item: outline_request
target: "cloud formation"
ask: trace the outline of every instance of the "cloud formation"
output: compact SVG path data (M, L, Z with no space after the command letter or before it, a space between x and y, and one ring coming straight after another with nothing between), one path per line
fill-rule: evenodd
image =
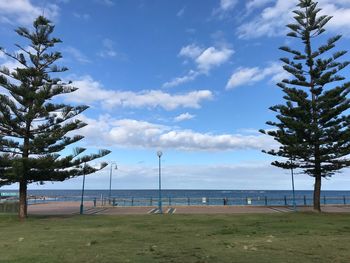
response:
M178 56L183 57L190 60L196 65L196 69L192 69L188 71L188 73L182 76L171 79L173 80L168 81L163 84L163 88L168 88L173 87L195 80L199 76L205 74L209 74L213 68L218 67L227 62L234 53L233 49L226 47L217 48L212 46L205 49L195 44L191 44L181 48Z
M196 116L191 114L187 112L185 113L183 113L175 117L174 120L176 122L181 122L181 121L193 119Z
M254 149L258 150L265 149L269 149L277 144L269 136L258 134L260 133L246 135L238 134L224 134L202 133L196 132L192 130L185 130L174 127L142 121L131 119L123 119L117 120L105 115L96 120L85 117L83 118L89 125L81 130L81 134L85 135L87 141L93 144L101 146L102 145L111 146L131 148L158 149L173 149L187 151L226 151L231 150Z
M86 63L90 63L91 61L79 50L78 49L71 46L67 46L63 48L63 52L67 53L68 54L72 57L77 61L84 64Z
M101 57L106 58L115 57L119 54L115 51L114 45L116 44L111 39L105 38L102 43L103 47L103 49L97 54Z
M178 55L186 58L195 59L201 55L204 49L195 44L192 44L182 47Z
M236 3L237 5L237 0L221 0L220 3L220 8L225 11L230 10L235 7Z
M179 108L200 108L203 101L210 100L214 97L210 90L197 90L180 94L172 94L158 90L146 90L137 92L131 91L121 91L105 89L100 83L96 81L90 76L85 76L77 80L73 81L72 85L79 89L75 92L66 96L65 95L65 100L78 103L97 104L107 109L111 109L116 107L133 108L154 108L159 107L168 110L173 110Z
M40 6L32 4L30 0L10 0L12 1L4 0L0 0L0 23L7 23L13 25L21 24L22 25L31 25L34 19L39 16L43 14L43 11L48 18L53 19L58 16L59 11L59 7L55 4L50 3L48 2L44 5Z
M246 85L250 85L262 80L269 78L274 82L278 82L288 77L288 75L283 69L281 64L277 63L273 63L269 66L264 68L254 67L248 68L250 67L241 67L234 71L227 83L226 88L227 90L235 88L239 86Z
M278 0L274 1L270 0L261 0L263 1L252 0L247 3L248 12L250 12L254 9L257 9L257 16L253 18L249 17L249 21L242 24L238 29L237 33L240 38L247 39L256 38L266 36L271 37L276 36L285 35L287 31L286 25L293 21L292 11L296 9L297 0L291 0L287 1L283 0ZM332 32L345 34L350 37L350 25L348 22L350 18L350 2L346 0L319 0L319 7L323 9L320 13L322 15L326 14L334 17L331 20L327 25L327 28Z

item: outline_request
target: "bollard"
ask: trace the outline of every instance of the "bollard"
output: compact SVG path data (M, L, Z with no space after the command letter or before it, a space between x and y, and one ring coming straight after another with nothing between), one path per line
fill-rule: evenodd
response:
M267 196L265 196L265 206L267 206L268 205Z
M287 205L287 198L288 197L284 196L284 201L286 207Z
M307 205L306 200L306 196L304 194L304 205L306 206Z

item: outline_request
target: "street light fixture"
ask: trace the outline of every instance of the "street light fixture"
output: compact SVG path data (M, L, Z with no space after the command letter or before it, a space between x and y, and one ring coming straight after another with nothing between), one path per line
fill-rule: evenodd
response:
M85 183L85 176L86 164L84 161L83 172L83 179L82 192L81 197L80 212L81 216L84 212L84 199Z
M109 204L111 204L111 196L112 180L112 175L113 165L115 165L115 170L119 169L118 168L116 163L114 162L113 161L110 165L110 174L109 189Z
M161 157L163 153L161 152L163 151L159 151L158 150L157 155L159 159L159 197L158 206L159 212L160 214L164 213L162 211L162 203L161 186Z

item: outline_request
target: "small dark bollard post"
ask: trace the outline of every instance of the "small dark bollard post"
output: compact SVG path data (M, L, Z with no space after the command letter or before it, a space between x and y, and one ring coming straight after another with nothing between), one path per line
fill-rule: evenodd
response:
M95 199L97 198L94 198L93 203L94 207L96 207L97 200Z

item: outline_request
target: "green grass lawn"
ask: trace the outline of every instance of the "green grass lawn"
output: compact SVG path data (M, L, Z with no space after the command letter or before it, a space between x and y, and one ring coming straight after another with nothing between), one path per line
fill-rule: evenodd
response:
M22 223L13 215L0 215L0 262L61 262L182 262L208 262L212 263L231 262L350 262L350 215L340 214L312 214L298 213L296 214L213 215L164 215L120 216L82 216L60 217L30 217L27 221Z

